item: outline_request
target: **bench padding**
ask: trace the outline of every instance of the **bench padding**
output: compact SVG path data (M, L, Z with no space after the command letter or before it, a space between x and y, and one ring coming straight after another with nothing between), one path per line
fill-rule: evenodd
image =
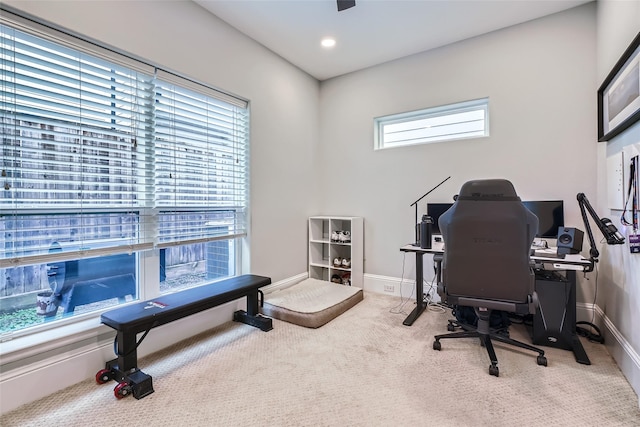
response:
M151 300L130 305L109 311L101 315L101 322L115 329L128 333L138 333L182 318L190 315L246 296L248 291L257 289L271 283L271 278L253 275L243 275L219 282L184 290L171 294L163 295Z

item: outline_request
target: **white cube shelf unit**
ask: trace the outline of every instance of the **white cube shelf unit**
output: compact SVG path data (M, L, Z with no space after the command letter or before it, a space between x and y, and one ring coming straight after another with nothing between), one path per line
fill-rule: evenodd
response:
M348 285L363 288L363 217L315 216L309 218L309 277L330 282L336 274L340 279L349 277ZM336 233L348 232L351 240L346 242L344 238L335 240L331 237L336 237ZM350 265L346 266L333 264L336 258L350 260Z

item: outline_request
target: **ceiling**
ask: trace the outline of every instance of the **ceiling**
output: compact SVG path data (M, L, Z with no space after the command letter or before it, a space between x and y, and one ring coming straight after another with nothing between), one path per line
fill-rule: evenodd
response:
M588 0L356 0L356 6L338 13L336 0L193 0L198 4L240 31L319 80L324 80L409 55L425 51L568 9L592 1ZM322 48L319 41L326 36L333 36L337 42L333 49Z

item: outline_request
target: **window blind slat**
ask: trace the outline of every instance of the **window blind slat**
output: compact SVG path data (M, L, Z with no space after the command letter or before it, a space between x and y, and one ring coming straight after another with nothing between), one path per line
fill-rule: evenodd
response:
M147 186L152 173L147 147L152 146L152 138L145 122L151 114L150 91L153 77L36 37L2 25L0 92L1 121L3 136L2 161L4 190L0 199L1 217L0 260L30 260L51 257L48 253L51 242L81 242L83 247L74 251L80 257L95 256L96 252L114 253L151 246L148 221L141 221L139 209L148 205L154 197L148 195ZM101 209L133 209L126 213L91 213L90 207ZM54 216L41 215L36 212L53 210L62 212Z
M216 240L226 237L240 237L246 234L246 229L244 221L244 213L242 209L232 210L226 211L162 211L159 216L159 225L160 231L157 243L159 247L170 246L176 242L198 243Z
M7 24L3 15L0 20L0 125L2 129L2 191L0 199L0 264L11 265L92 256L158 247L241 237L246 233L248 119L247 102L221 91L206 87L160 70L154 75L140 71L146 67L129 66L130 60L112 60L98 48L93 49L67 35L59 38L35 31L24 32ZM60 241L67 245L64 255L50 253L51 241Z
M150 248L153 241L159 247L241 237L246 234L248 110L246 101L159 70L155 77L135 67L128 68L127 61L110 61L100 56L74 50L77 45L65 35L59 44L56 37L39 38L38 33L28 34L0 23L0 104L3 139L2 147L3 195L1 199L0 232L12 230L0 251L0 263L6 266L29 262L43 262ZM65 254L51 254L48 249L52 240L66 242Z
M214 99L227 103L235 107L239 107L241 110L246 111L248 107L248 102L240 98L219 90L208 87L204 87L196 82L186 80L174 74L164 70L158 69L156 72L157 79L164 82L167 84L175 84L183 87L203 94Z

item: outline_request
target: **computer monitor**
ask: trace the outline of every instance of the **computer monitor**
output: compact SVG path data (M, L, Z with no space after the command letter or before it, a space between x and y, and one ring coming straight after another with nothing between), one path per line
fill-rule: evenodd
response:
M558 231L560 227L564 227L564 219L563 200L547 200L543 201L523 201L523 205L538 217L539 223L538 233L535 237L544 238L557 238Z
M538 217L539 223L538 233L535 237L544 238L557 238L558 230L560 227L564 227L564 213L562 200L546 200L544 201L523 201L523 204L533 213ZM453 203L427 203L427 214L433 218L432 234L441 234L438 223L439 217L451 207Z
M454 203L427 203L427 215L431 216L433 220L432 230L432 234L441 234L439 227L438 221L441 215L449 209Z

